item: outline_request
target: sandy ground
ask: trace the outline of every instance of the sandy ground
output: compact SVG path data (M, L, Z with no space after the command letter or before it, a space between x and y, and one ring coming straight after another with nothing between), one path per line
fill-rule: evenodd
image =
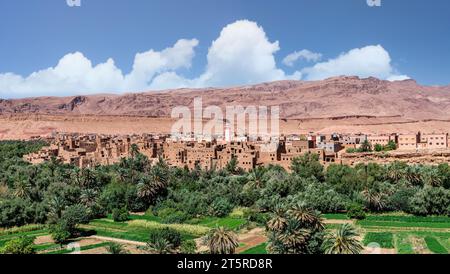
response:
M170 133L172 125L177 121L169 118L128 117L124 116L46 116L42 115L36 116L0 116L0 140L21 139L27 139L36 136L43 136L48 135L55 131L60 132L94 133L103 134L117 134L121 135L132 134L155 133ZM398 132L398 133L427 132L447 132L450 127L450 121L420 121L406 120L402 118L348 118L339 120L329 119L280 120L280 131L284 134L302 134L313 132L328 134L336 132L343 133L361 133L376 134Z

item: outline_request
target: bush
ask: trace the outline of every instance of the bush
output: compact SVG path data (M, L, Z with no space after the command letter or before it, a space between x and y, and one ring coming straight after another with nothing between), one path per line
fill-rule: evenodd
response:
M247 221L256 223L260 225L265 225L269 219L269 217L267 213L262 213L256 210L252 209L246 209L244 210L244 214L243 216Z
M212 216L219 217L224 217L230 214L233 208L233 206L227 199L223 198L216 198L212 204L210 209L210 213Z
M160 209L157 213L157 216L161 218L163 223L170 224L178 223L182 223L189 219L190 217L187 213L177 210L173 208L162 208L164 209Z
M364 207L360 204L354 203L350 205L349 205L347 209L347 216L351 219L355 219L362 220L366 218L366 214L364 210Z
M22 255L29 254L34 254L35 252L33 245L34 239L35 238L29 237L20 237L15 239L14 239L7 242L5 244L0 250L0 254L18 254Z
M122 209L117 208L112 211L112 217L115 223L116 222L124 222L128 220L129 220L129 214L127 208L120 208Z
M71 237L71 233L65 221L64 220L60 220L57 224L51 226L50 231L51 236L55 242L56 243L61 245L67 242L67 240Z
M90 220L90 215L87 209L87 208L82 205L74 205L66 208L62 213L61 219L67 227L66 226L67 229L71 234L75 232L76 226L79 224L87 224Z
M161 239L166 241L171 244L174 248L178 248L181 244L182 240L181 238L181 234L177 231L173 229L169 228L165 228L161 229L156 229L151 231L149 237L149 242L152 243L156 243L161 240Z
M185 240L187 241L183 241L181 245L181 253L184 254L196 254L197 250L197 246L195 241L193 240Z
M432 215L450 215L449 209L450 199L450 190L447 190L441 187L436 187L426 186L415 195L411 200L411 210L413 214L421 216Z

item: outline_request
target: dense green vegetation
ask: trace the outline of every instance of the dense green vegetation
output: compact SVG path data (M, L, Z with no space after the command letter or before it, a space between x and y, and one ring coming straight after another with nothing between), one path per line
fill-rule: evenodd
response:
M0 142L0 228L11 228L34 224L46 224L55 241L62 244L71 238L81 236L93 227L97 235L149 242L149 230L174 229L180 232L182 241L190 240L218 227L225 227L230 230L237 230L250 223L265 227L269 221L278 216L286 219L289 226L270 231L273 241L271 247L281 254L289 250L276 239L296 229L309 230L305 237L307 244L293 246L296 252L309 253L324 253L322 245L326 233L305 223L296 224L297 215L291 215L297 207L321 219L320 212L333 219L363 218L357 224L363 227L414 227L436 229L448 229L450 210L450 166L446 164L435 166L410 166L397 162L383 166L374 163L352 167L332 164L325 170L313 153L294 159L291 174L278 166L260 167L248 173L238 169L234 160L223 170L212 170L169 168L163 160L152 166L147 158L138 152L137 147L133 147L133 157L111 166L100 166L81 170L71 165L64 165L54 160L34 166L22 161L23 154L38 150L45 144L38 142ZM153 248L167 252L173 249L173 243L167 243L167 239L153 240ZM383 216L373 213L405 212L416 216ZM35 231L32 225L23 231L27 236ZM131 212L147 212L144 216L127 215ZM347 228L340 233L352 234L351 229ZM6 235L11 230L0 230L0 235ZM0 247L7 239L0 238ZM44 228L37 226L36 231Z

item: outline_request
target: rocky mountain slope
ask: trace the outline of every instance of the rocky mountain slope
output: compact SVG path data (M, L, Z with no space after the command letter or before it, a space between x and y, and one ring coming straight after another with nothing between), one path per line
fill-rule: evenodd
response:
M149 92L120 95L100 95L65 97L45 97L10 100L0 100L0 114L10 116L20 114L73 115L90 115L164 117L169 117L173 108L177 106L192 106L194 97L202 97L204 106L215 105L223 108L231 105L280 106L282 112L281 117L287 119L328 118L364 117L397 118L419 120L445 120L450 119L450 86L442 87L421 86L412 80L394 82L384 81L374 78L361 79L357 77L337 77L319 81L306 82L298 81L283 81L247 86L229 88L189 89L171 90L159 92Z

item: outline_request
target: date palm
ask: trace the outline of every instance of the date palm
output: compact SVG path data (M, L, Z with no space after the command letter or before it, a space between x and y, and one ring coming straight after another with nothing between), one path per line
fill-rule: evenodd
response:
M152 200L161 190L167 187L168 179L167 173L160 167L156 166L150 170L149 174L141 178L137 186L138 194L139 197L144 198L148 200Z
M124 247L123 245L116 243L110 243L107 247L106 245L106 249L109 254L119 255L124 254L128 254L128 252Z
M325 224L324 226L323 220L319 212L309 208L307 208L303 205L299 204L296 204L292 209L288 210L288 214L293 218L301 223L303 227L308 228L319 230L321 230L325 229Z
M275 231L270 231L268 237L269 239L267 248L270 253L275 254L302 254L306 253L307 246L307 241L311 235L309 230L303 229L300 222L292 218L288 219L286 225L283 230Z
M22 180L18 181L17 180L14 184L14 196L20 198L25 198L29 197L31 190L31 185L28 181Z
M276 210L272 217L267 223L267 228L272 231L280 231L284 230L287 224L287 219L284 213L281 209L277 209L279 210Z
M208 237L207 244L211 253L214 254L234 254L239 244L237 236L235 233L222 227L218 228L215 228Z
M93 206L96 203L97 193L95 190L91 189L83 189L81 192L80 199L81 203L86 206L89 207Z
M266 169L262 167L258 167L254 169L253 169L249 175L248 180L249 178L248 185L249 186L255 189L259 189L263 187L264 187L263 177L265 173Z
M361 192L361 193L366 203L370 209L378 210L382 210L385 208L384 195L384 194L375 190L368 188Z
M155 253L160 254L170 254L174 252L172 244L169 243L169 241L163 238L159 238L152 242L148 242L147 245L148 250Z
M363 247L358 239L358 234L355 228L349 224L344 224L334 233L328 234L325 238L322 246L324 249L326 254L360 254L363 249Z

